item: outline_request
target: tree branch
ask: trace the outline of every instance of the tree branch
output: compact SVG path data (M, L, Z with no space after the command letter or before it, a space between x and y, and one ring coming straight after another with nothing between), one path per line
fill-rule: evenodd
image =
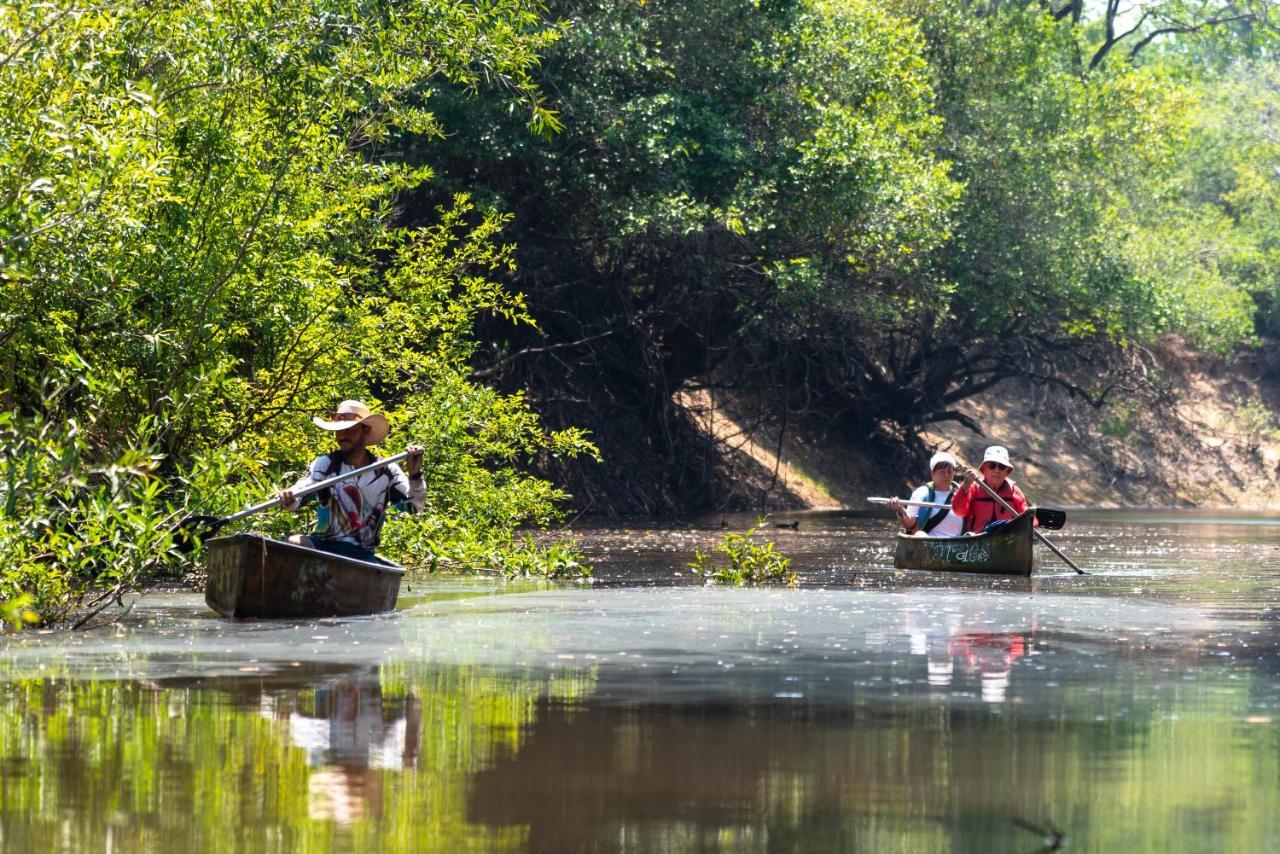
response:
M958 410L945 410L930 416L925 419L925 423L938 423L946 421L955 421L971 431L978 436L986 436L985 432L981 429L980 425L969 416Z
M1247 20L1252 21L1257 19L1256 13L1243 13L1232 17L1210 19L1196 24L1180 24L1156 29L1136 43L1129 53L1130 60L1135 58L1140 51L1161 35L1172 34L1187 34L1207 27L1223 25Z
M540 347L530 347L509 354L485 368L473 370L470 375L471 379L476 380L487 379L499 373L506 365L523 356L542 354L583 345L598 340L613 336L617 330L607 330L604 332L571 341Z

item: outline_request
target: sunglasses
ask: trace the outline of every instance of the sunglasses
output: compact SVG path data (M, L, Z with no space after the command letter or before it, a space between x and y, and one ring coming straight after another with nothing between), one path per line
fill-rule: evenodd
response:
M985 462L979 467L986 469L988 468L995 471L1012 470L1012 467L993 462Z

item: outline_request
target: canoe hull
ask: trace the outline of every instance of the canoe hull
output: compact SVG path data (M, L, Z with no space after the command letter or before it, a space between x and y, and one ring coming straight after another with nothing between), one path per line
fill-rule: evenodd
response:
M208 606L223 616L239 618L282 618L305 619L320 617L365 615L394 610L404 569L359 561L250 534L238 534L208 540L206 598Z
M1033 546L1032 512L1028 511L1017 517L1001 530L987 534L958 537L916 537L898 534L894 564L896 568L946 572L978 573L1022 577L1030 576L1034 568L1036 555Z

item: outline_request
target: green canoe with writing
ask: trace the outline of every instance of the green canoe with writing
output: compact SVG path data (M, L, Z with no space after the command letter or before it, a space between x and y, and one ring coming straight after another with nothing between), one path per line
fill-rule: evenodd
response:
M896 568L936 571L976 573L1026 577L1031 575L1035 564L1035 552L1033 548L1033 511L1026 511L998 531L979 535L955 537L921 537L898 534L894 564Z

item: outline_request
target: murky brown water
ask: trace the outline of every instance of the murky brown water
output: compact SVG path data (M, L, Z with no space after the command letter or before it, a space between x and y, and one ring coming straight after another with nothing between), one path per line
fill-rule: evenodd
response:
M1034 852L1058 842L1068 851L1280 851L1280 631L1280 519L1227 513L1075 513L1054 541L1093 575L1078 577L1050 555L1030 582L892 572L886 521L817 514L775 518L762 531L797 561L798 590L705 588L686 568L691 551L753 521L744 517L706 520L703 527L583 531L580 542L598 559L598 581L590 586L509 586L470 580L416 579L392 616L302 623L233 623L213 616L196 595L146 596L123 625L82 635L35 634L0 640L0 848L7 850L771 851Z

